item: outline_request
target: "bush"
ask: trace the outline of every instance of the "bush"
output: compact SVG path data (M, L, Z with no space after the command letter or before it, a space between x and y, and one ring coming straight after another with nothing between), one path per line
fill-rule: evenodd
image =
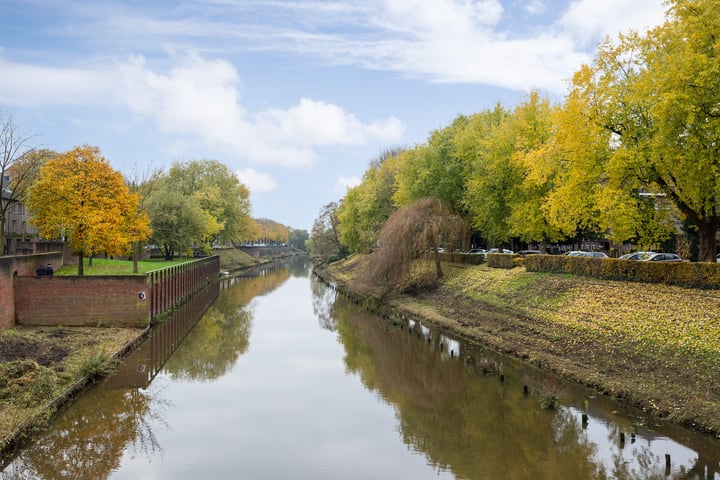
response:
M516 264L514 261L515 258L519 258L519 256L514 254L489 253L487 256L487 262L489 267L494 268L502 268L509 269L513 268Z
M526 267L528 271L557 273L566 273L603 278L675 285L695 288L714 289L720 289L720 264L715 263L665 262L647 262L597 258L544 255L533 255L526 258Z
M440 255L442 261L453 263L469 264L476 265L481 264L485 262L485 255L477 254L472 254L461 252L441 252Z

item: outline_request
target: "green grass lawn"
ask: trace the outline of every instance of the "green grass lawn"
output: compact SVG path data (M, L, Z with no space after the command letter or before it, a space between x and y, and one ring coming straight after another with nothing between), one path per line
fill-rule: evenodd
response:
M129 260L118 260L94 258L92 267L88 265L88 259L84 259L84 275L133 275L133 262ZM222 249L214 252L221 256L221 269L234 269L248 267L260 263L260 261L237 249ZM138 275L142 275L150 271L195 260L197 260L192 258L178 258L171 261L167 261L161 258L152 258L154 259L143 260L138 262ZM78 265L66 265L55 271L54 275L69 276L76 276Z
M133 275L133 262L128 260L102 259L94 258L92 262L92 266L88 265L88 259L84 259L84 275ZM161 259L153 259L143 260L138 262L138 274L143 275L149 271L163 268L191 261L192 259L181 258L168 261ZM77 275L78 265L65 265L55 271L55 275L66 276L73 276Z

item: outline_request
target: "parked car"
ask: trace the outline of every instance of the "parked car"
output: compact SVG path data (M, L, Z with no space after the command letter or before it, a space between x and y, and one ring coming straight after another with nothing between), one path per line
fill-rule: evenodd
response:
M605 253L601 252L593 251L570 251L565 254L565 255L570 256L585 257L604 258L608 258L608 257Z
M641 251L637 252L634 252L625 254L619 257L619 259L624 260L642 260L644 256L645 257L653 254L657 252L647 251Z
M506 254L512 254L514 253L512 250L506 249L491 248L491 249L486 252L495 254L499 253Z
M639 261L662 262L682 262L684 261L681 257L676 254L670 253L654 253L643 257Z
M516 252L519 256L523 257L523 258L529 255L541 254L542 252L538 250L522 250L517 252Z
M716 262L720 263L720 254L717 254L716 257Z
M485 254L488 252L484 249L480 248L475 248L468 250L468 252L466 253L473 254Z

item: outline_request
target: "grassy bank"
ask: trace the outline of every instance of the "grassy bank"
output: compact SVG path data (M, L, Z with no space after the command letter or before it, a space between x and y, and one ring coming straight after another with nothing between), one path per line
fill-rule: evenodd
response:
M510 270L489 268L484 265L474 266L445 264L446 277L437 289L387 297L383 301L390 307L442 326L461 335L554 371L566 378L589 385L604 393L636 405L657 416L716 434L720 432L720 292L629 282L622 282L554 274L530 273L520 266ZM363 258L353 257L345 261L332 264L329 271L337 280L351 286L359 271Z
M27 433L27 422L40 427L55 410L47 407L60 398L82 378L106 373L114 367L112 356L139 336L142 330L125 328L105 328L18 327L0 332L0 450L20 431Z

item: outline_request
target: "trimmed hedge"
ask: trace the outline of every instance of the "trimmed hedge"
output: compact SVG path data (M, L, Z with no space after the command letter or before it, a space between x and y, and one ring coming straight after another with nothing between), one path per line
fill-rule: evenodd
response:
M516 264L514 261L515 258L520 258L519 255L512 254L494 253L488 253L487 256L487 262L489 267L494 268L502 268L509 269L513 268Z
M455 263L469 264L476 265L481 264L485 262L485 256L480 254L470 254L462 252L441 252L440 255L441 260L446 262Z
M611 279L665 284L707 289L720 289L720 264L715 263L689 262L650 262L623 260L608 258L575 257L563 255L531 255L526 258L526 270L536 272L565 273Z

